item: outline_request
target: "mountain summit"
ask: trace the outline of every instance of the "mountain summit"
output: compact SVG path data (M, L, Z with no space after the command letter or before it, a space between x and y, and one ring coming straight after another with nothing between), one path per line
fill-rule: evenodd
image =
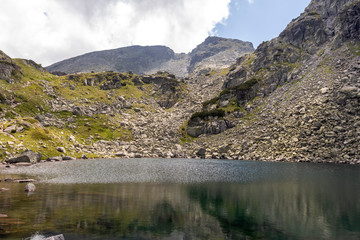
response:
M185 76L193 72L197 69L204 68L212 68L227 67L233 63L237 58L243 55L254 51L252 43L233 39L228 39L216 37L208 37L203 43L199 45L189 54L178 54L169 48L164 46L133 46L109 50L94 52L89 53L59 62L47 67L50 72L61 72L68 73L113 71L120 72L133 72L137 74L148 74L155 73L159 71L167 71L178 76Z

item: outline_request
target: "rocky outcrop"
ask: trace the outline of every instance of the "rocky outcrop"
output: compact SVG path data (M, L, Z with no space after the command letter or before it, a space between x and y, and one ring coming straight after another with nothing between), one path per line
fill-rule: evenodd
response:
M235 127L234 126L230 121L222 119L207 120L207 121L199 119L201 118L196 118L189 121L187 127L187 134L191 136L192 137L198 137L203 134L212 135L221 133L227 130L228 129Z
M0 52L0 80L5 80L10 83L11 83L17 79L21 78L22 76L19 65L18 67L11 58L1 51Z
M190 63L188 67L189 74L196 69L212 68L221 68L226 67L232 64L235 60L243 55L253 52L254 50L252 43L239 40L231 39L226 39L218 37L208 37L206 40L189 53L190 59Z
M17 157L6 160L6 162L11 164L20 163L37 163L41 161L42 154L40 153L36 153L31 150L26 150Z
M355 164L360 162L360 149L356 146L357 138L357 123L359 119L359 85L357 80L360 76L359 70L359 41L357 33L359 24L359 1L351 1L333 0L321 1L313 0L304 13L296 19L274 40L261 44L253 54L240 58L236 64L232 66L224 86L224 91L211 101L205 104L207 107L233 109L225 118L232 121L237 126L210 138L203 136L193 143L193 155L200 146L207 149L207 157L221 158L222 154L227 158L256 160L334 162ZM240 95L234 89L254 79L258 82L248 89L255 91L244 97L243 91ZM228 152L224 155L221 151L222 145L230 146ZM235 99L237 107L244 108L238 111L233 106Z

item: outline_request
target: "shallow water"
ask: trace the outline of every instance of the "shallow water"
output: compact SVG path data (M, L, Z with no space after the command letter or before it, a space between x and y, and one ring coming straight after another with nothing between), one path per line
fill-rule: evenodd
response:
M34 194L28 195L23 191L25 184L0 183L0 187L9 187L9 191L0 193L0 214L8 214L8 218L0 218L0 239L23 239L37 233L47 236L63 233L66 240L77 239L360 239L360 167L316 164L271 163L259 162L204 160L174 159L114 159L112 160L84 160L65 162L40 164L29 167L1 170L1 179L11 175L24 176L36 176L40 181Z

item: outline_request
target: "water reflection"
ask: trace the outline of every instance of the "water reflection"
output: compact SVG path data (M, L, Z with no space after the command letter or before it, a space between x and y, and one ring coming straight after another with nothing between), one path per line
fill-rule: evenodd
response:
M0 187L9 187L10 191L0 193L0 213L7 214L9 218L0 219L0 239L21 239L32 235L37 231L46 235L63 234L67 240L72 239L360 239L360 206L359 197L360 169L356 167L321 165L297 165L244 162L221 162L232 168L229 173L243 173L248 168L251 175L234 178L232 182L227 180L225 167L214 169L220 174L205 179L215 179L219 181L169 181L169 175L163 178L168 181L146 182L123 182L104 184L100 183L86 184L59 184L37 183L37 193L27 196L23 191L24 185L0 183ZM207 165L204 161L194 161L194 165L189 169L199 169L201 165ZM169 162L170 166L163 166L161 171L177 168ZM174 177L178 180L182 171L190 172L184 168ZM203 168L197 177L206 172ZM211 162L213 169L217 163ZM55 174L54 179L61 179ZM96 170L87 174L95 174ZM183 166L180 162L175 165ZM150 173L153 169L145 170ZM136 173L136 169L131 170Z

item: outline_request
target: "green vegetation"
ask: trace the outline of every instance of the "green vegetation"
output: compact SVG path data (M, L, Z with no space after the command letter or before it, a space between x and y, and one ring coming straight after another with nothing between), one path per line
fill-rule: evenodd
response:
M348 48L349 48L351 53L356 55L359 56L360 56L360 43L356 43L358 44L348 44Z
M220 96L222 96L235 91L247 91L249 90L259 82L259 80L255 78L251 78L251 79L243 83L233 87L228 88L224 90L220 93Z
M101 114L101 108L107 104L116 107L126 105L122 112L128 116L135 116L143 111L154 112L155 108L150 104L146 104L144 100L150 98L167 103L168 101L176 103L182 100L183 95L187 90L186 85L177 81L173 75L163 72L150 76L144 84L145 77L129 73L104 72L100 73L86 73L61 76L56 76L49 73L39 65L30 60L15 59L13 65L19 66L21 77L10 83L4 80L0 80L0 117L7 119L1 122L0 141L0 156L2 160L8 157L8 153L18 154L27 149L42 153L44 158L61 155L56 148L60 146L66 148L66 155L80 157L86 152L87 157L100 157L95 154L89 153L91 146L98 141L133 141L133 132L124 125L125 117L116 111L112 111L108 114ZM72 113L78 108L90 107L94 109L87 115ZM43 126L37 119L45 119L40 121L48 126ZM57 109L68 109L68 111L61 111ZM155 96L154 92L157 92L159 96Z
M209 111L205 110L200 112L197 112L192 115L190 119L192 120L196 118L205 119L209 117L220 117L220 118L225 116L226 114L224 110L220 109L214 109Z
M240 107L235 98L231 98L229 102L226 107L222 107L218 108L226 112L227 113L232 113L238 111L242 111L240 110L246 111L241 108Z
M185 121L181 127L180 126L180 131L181 135L180 142L182 144L193 142L196 138L192 137L191 136L187 134L187 131L188 121Z
M203 104L203 107L211 106L212 105L217 104L220 98L218 95L217 97L215 97L207 101L206 100Z

